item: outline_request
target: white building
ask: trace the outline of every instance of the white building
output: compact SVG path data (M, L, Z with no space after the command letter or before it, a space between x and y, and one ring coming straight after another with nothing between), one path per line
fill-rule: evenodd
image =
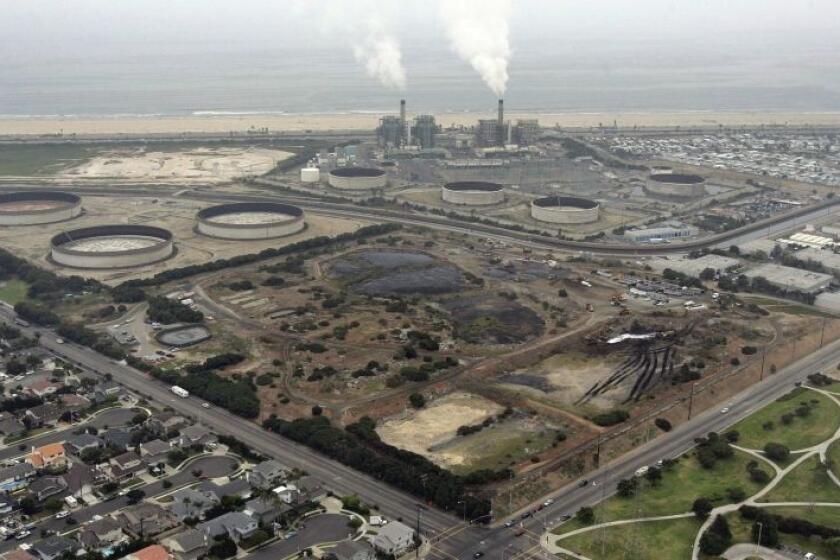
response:
M380 529L372 542L375 549L382 554L387 555L392 555L397 557L407 552L414 547L414 530L404 524L397 521L392 521Z

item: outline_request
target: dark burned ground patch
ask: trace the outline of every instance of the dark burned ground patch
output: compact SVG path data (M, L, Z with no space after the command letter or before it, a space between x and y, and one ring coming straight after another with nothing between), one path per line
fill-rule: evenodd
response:
M549 393L556 389L544 376L535 374L523 373L510 373L499 377L497 382L505 384L518 385L529 387L540 391L544 393Z
M479 295L457 299L451 299L442 303L452 316L455 327L455 336L470 343L479 344L503 344L520 343L542 334L544 327L544 321L535 311L516 302L492 295Z
M327 267L328 274L332 277L340 280L353 292L373 296L419 294L443 294L458 291L463 287L463 276L458 268L424 253L393 250L364 250L340 257L330 262Z

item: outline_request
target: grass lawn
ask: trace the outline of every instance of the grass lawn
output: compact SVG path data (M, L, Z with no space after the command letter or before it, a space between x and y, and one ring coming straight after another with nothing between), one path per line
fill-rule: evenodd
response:
M777 515L784 515L804 519L816 524L826 525L840 529L840 523L837 508L779 508L767 508L767 511ZM834 558L833 552L818 539L813 540L792 534L778 533L781 545L791 546L803 551L815 553L819 558ZM731 531L733 535L733 543L753 543L751 536L752 521L744 519L736 512L726 516Z
M607 521L676 514L690 512L693 502L699 497L707 497L714 500L716 506L730 502L725 493L728 488L739 487L749 496L761 489L762 485L752 482L747 473L746 466L752 458L747 455L736 451L733 458L723 461L718 461L714 469L705 469L701 467L692 452L682 457L679 462L668 470L663 470L663 478L656 487L652 486L644 479L640 479L637 494L634 498L613 497L595 507L596 523ZM559 535L580 527L574 519L556 530Z
M693 517L682 519L637 523L595 530L561 540L558 545L582 555L600 560L677 560L690 558L694 539L701 525L699 521Z
M26 298L28 287L26 283L18 279L10 279L0 283L0 300L4 301L10 305L14 305Z
M99 147L74 144L55 144L53 145L9 145L0 150L0 176L43 176L52 175L68 168L81 164L99 151Z
M538 454L549 448L555 440L557 432L551 429L529 430L518 421L506 421L492 426L474 434L458 438L436 449L446 455L451 454L469 459L462 464L451 467L454 473L463 475L482 468L501 469Z
M812 501L825 502L840 502L840 488L828 476L824 470L819 464L818 456L813 456L801 464L785 476L773 490L761 498L760 502L808 502ZM834 512L840 520L840 509Z
M760 450L768 442L778 442L794 450L813 446L832 436L840 426L840 407L826 396L803 388L798 388L751 415L731 428L741 434L737 445ZM781 420L782 414L793 413L802 403L811 404L811 413L805 417L795 416L790 424L784 425ZM772 428L763 427L772 422Z
M836 477L840 477L840 440L833 443L829 448L827 454L827 458L830 462L832 466L832 471Z

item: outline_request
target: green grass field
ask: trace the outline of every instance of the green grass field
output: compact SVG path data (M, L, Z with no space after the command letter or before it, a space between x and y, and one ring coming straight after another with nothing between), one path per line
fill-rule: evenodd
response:
M726 495L727 488L739 487L749 496L760 490L762 486L750 481L745 465L752 459L747 455L736 451L735 456L725 461L718 461L714 469L705 469L700 466L693 453L682 457L678 463L669 470L663 471L663 478L657 486L651 486L645 479L640 479L637 494L634 498L613 497L595 507L596 523L642 517L669 515L690 512L693 502L700 497L711 498L717 506L731 502ZM580 527L577 521L573 520L559 528L556 532L561 534Z
M79 165L94 155L99 149L95 147L72 144L57 144L53 145L6 145L0 152L0 176L46 176L53 175L65 169Z
M840 408L828 397L806 389L798 388L787 395L756 412L731 428L740 434L738 446L761 450L767 442L778 442L793 450L811 447L825 440L834 434L840 425ZM784 425L781 419L783 414L794 412L803 402L812 405L810 414L802 419L796 415L789 425ZM772 422L772 428L766 429L765 424Z
M829 478L824 469L819 463L818 457L814 456L806 460L783 478L776 487L759 501L766 503L773 502L835 502L840 503L840 488ZM840 509L836 513L840 519Z
M690 558L695 536L701 525L699 521L693 517L682 519L637 523L594 530L559 541L558 545L585 556L600 560L678 560Z
M833 443L828 449L827 458L831 464L832 470L835 476L840 477L840 440Z
M10 305L14 305L26 298L28 286L25 282L17 279L10 279L0 283L0 300L4 301Z

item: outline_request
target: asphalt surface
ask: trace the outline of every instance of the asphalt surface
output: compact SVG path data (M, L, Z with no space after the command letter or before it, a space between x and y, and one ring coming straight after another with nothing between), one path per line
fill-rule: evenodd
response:
M796 382L804 381L809 374L832 369L840 359L840 340L825 345L819 350L757 383L716 408L705 411L663 435L593 472L587 474L588 485L580 487L577 481L550 496L554 503L524 520L519 517L515 527L494 529L471 527L450 534L434 545L433 556L439 560L468 559L475 551L484 550L489 557L509 559L518 554L518 558L543 555L537 546L539 536L547 528L553 528L560 524L563 515L572 515L581 507L595 504L614 494L619 480L630 478L639 467L654 465L659 460L678 457L693 447L695 439L713 431L722 432L745 417L794 389ZM515 531L520 525L525 528L526 534L516 538ZM730 408L726 414L720 411L725 407Z
M248 558L254 560L279 560L300 552L304 549L317 544L346 540L350 536L354 534L355 530L348 527L349 518L345 515L335 514L323 514L307 518L304 522L304 527L298 530L293 536L276 542L249 555Z
M194 397L180 398L173 394L169 387L143 373L116 362L87 348L68 342L57 344L55 335L43 328L21 328L23 332L41 331L40 344L54 353L95 372L111 373L114 380L150 400L172 408L181 414L207 426L217 433L229 435L238 439L250 447L289 466L298 468L320 480L337 493L359 495L365 502L376 505L383 514L395 519L402 518L410 521L416 518L418 507L424 507L418 500L375 479L329 459L303 446L263 429L258 425L215 406L205 410L201 405L203 401ZM439 532L456 523L455 519L444 512L427 508L423 513L425 528L430 531ZM14 315L10 310L0 307L0 317L12 324Z

